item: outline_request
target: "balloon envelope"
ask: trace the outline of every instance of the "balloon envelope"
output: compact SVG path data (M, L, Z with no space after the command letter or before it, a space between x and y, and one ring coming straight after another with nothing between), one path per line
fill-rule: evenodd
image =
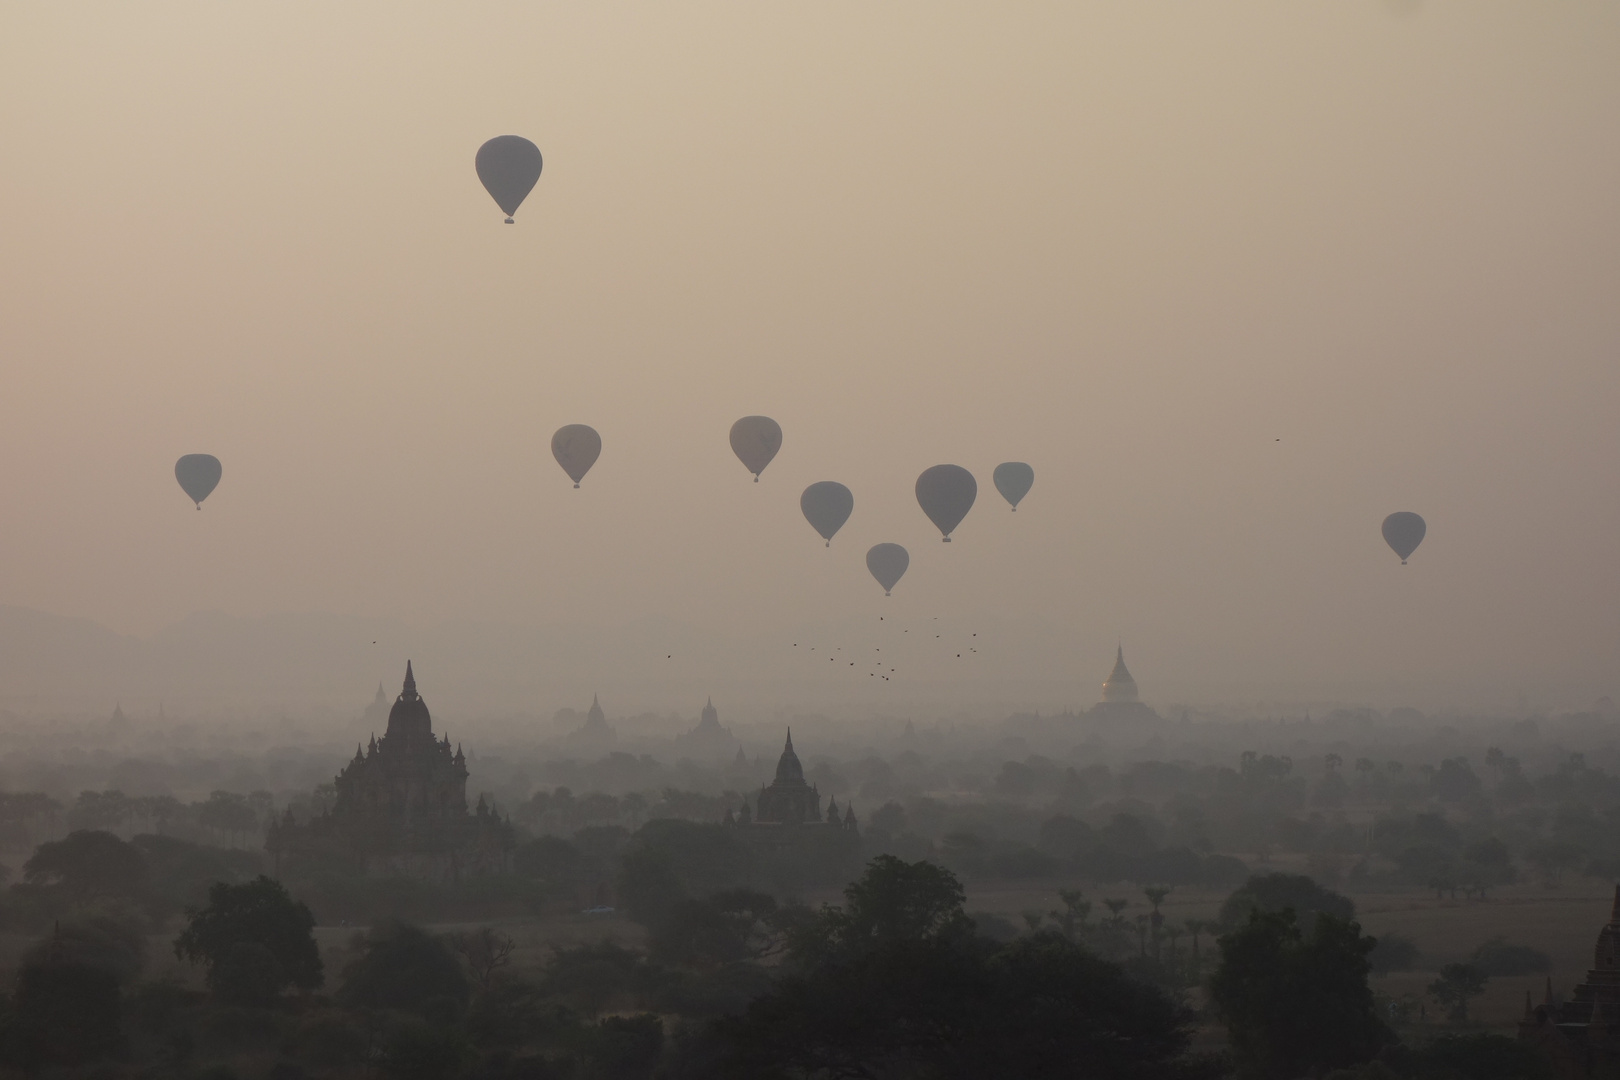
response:
M1028 464L1020 462L1006 462L997 466L993 473L993 481L997 489L1015 510L1018 504L1031 488L1034 480L1034 471Z
M505 135L493 138L482 145L476 154L475 165L478 176L490 195L507 216L507 222L512 223L513 215L535 185L542 171L542 156L536 145L521 136Z
M806 488L801 496L801 510L808 521L830 546L830 540L848 519L853 509L853 496L848 488L838 482L824 481L813 484Z
M916 497L923 511L942 533L944 542L950 542L950 533L960 524L976 500L977 484L970 472L959 466L946 464L931 467L920 475L915 486Z
M1412 512L1398 512L1387 516L1382 525L1382 534L1387 543L1401 559L1403 565L1426 536L1426 523L1422 517Z
M773 419L763 416L746 416L735 422L730 431L730 444L735 454L758 481L759 475L774 458L781 448L783 437L780 426Z
M574 424L561 427L554 435L552 441L552 452L558 463L578 488L581 480L598 459L602 445L600 435L588 425Z
M200 509L200 504L216 487L222 477L222 465L216 457L206 454L188 454L179 458L175 466L175 476L181 487Z
M902 545L891 543L881 543L870 548L866 556L867 567L873 576L885 590L885 595L890 595L890 591L905 573L909 565L909 553Z

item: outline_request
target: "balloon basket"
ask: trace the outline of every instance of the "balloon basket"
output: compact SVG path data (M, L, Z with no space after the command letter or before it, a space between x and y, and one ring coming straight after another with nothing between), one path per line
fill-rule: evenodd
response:
M759 482L759 478L756 474L753 479L753 482L757 484Z
M515 219L512 217L505 218L505 223L509 225L515 224Z
M946 536L941 538L943 543L948 543L952 542L950 536Z

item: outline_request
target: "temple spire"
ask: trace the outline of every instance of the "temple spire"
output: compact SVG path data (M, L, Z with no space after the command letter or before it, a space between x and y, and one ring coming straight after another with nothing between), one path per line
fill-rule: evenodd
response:
M414 677L411 661L408 658L403 687L403 695L407 700L414 699L417 695L416 683Z
M1138 690L1135 682L1124 662L1122 644L1117 646L1116 661L1111 673L1103 685L1103 702L1134 702L1138 700Z

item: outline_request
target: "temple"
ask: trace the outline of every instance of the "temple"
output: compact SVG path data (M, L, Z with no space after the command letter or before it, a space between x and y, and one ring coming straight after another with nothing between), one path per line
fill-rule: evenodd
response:
M1620 1076L1620 886L1616 888L1609 922L1598 931L1593 967L1564 1003L1555 1001L1549 976L1541 1004L1533 1004L1530 993L1526 992L1525 1013L1518 1026L1519 1039L1541 1048L1558 1076L1572 1078L1607 1077Z
M701 712L699 724L676 738L678 752L711 759L729 755L736 742L731 732L719 722L719 714L710 697Z
M336 797L330 810L305 823L295 821L290 811L270 828L265 847L276 857L278 872L282 858L319 862L335 870L453 881L467 874L504 872L515 840L512 827L480 797L476 809L469 811L466 796L468 773L462 751L433 733L428 707L418 692L409 660L403 686L388 715L387 727L381 740L375 737L344 766L334 780Z
M1102 696L1100 701L1083 715L1089 720L1102 721L1156 721L1161 719L1153 709L1140 701L1138 686L1125 664L1122 645L1117 648L1115 663L1111 672L1102 685Z
M772 847L827 842L858 846L858 825L852 804L841 812L835 799L830 799L824 816L821 807L821 798L816 785L806 782L802 765L795 752L789 730L772 784L761 787L752 807L745 798L738 813L726 812L723 824L743 830L746 838Z
M617 732L608 722L597 695L593 694L593 702L582 725L567 735L564 741L570 751L583 754L601 754L609 752L617 743Z

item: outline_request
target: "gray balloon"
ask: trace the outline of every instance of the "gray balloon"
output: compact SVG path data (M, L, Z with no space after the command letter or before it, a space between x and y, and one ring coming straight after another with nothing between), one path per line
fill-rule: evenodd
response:
M806 488L801 496L801 509L807 520L830 547L830 540L848 519L853 509L853 496L848 488L838 482L824 481L813 484Z
M539 179L543 165L541 152L532 142L520 136L506 135L490 139L479 148L475 161L476 172L488 192L507 217L505 223L512 224L517 210Z
M586 425L575 424L562 427L554 435L552 441L552 452L558 463L573 481L576 489L580 487L580 481L598 459L602 445L600 436L594 429Z
M752 474L757 484L760 474L774 458L781 448L783 437L782 431L777 422L767 416L745 416L734 423L730 431L730 444L735 454Z
M893 543L881 543L870 548L866 556L867 567L873 576L885 590L885 596L890 595L890 591L905 573L909 565L909 554L903 546Z
M945 464L931 467L920 475L915 486L916 497L923 511L942 533L943 542L951 542L950 534L965 517L976 499L977 485L972 474L960 466Z
M1020 462L1006 462L997 466L993 473L993 481L997 489L1009 503L1014 511L1021 500L1031 488L1034 480L1034 471L1028 464Z
M179 458L175 466L175 476L183 490L194 502L200 511L200 503L217 487L222 475L222 465L216 457L206 454L188 454Z
M1387 543L1401 559L1402 565L1406 565L1408 558L1420 544L1426 535L1426 523L1422 517L1412 512L1395 512L1384 519L1382 526L1382 534Z

